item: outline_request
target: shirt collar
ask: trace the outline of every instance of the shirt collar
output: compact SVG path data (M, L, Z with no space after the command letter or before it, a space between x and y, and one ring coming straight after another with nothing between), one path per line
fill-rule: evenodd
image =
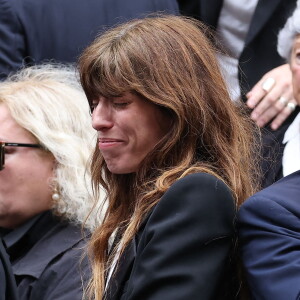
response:
M294 120L291 124L286 131L284 136L283 141L282 143L285 144L291 140L292 139L300 135L300 113L298 113Z
M46 211L27 222L18 228L7 234L5 237L11 247L7 247L7 251L10 256L12 263L14 275L19 276L30 276L35 278L39 278L46 268L59 256L81 242L83 238L80 226L75 226L53 215L51 211ZM80 257L84 243L75 250L74 248L74 256L77 252L80 262ZM10 236L14 233L13 238Z
M15 245L29 232L32 227L38 220L42 215L43 213L40 214L34 217L27 221L23 224L17 228L8 232L9 233L4 233L2 237L3 240L7 249L9 249ZM3 232L5 232L4 229Z

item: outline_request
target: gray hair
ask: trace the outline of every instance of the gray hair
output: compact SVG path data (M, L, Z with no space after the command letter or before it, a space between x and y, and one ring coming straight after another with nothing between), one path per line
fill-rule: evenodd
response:
M0 83L0 104L5 104L16 122L34 136L42 146L52 153L56 161L56 167L54 176L49 183L50 187L59 191L60 199L53 202L53 212L77 224L82 224L91 230L98 226L101 218L96 208L94 215L89 215L94 204L102 201L94 201L91 190L91 180L87 165L95 144L96 134L91 125L88 102L76 76L75 67L55 64L45 64L26 68L9 77L5 81Z
M281 31L279 32L278 39L277 49L279 54L288 61L290 58L291 53L293 44L293 41L296 36L296 35L300 34L300 0L298 0L297 5L293 13L288 19L285 25Z

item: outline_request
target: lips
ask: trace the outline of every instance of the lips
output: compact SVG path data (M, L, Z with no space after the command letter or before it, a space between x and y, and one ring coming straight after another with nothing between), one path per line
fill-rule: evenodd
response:
M123 142L123 140L114 138L98 138L98 141L102 143L111 142Z
M118 146L125 141L122 140L113 138L98 138L98 145L100 150L109 148L113 147Z

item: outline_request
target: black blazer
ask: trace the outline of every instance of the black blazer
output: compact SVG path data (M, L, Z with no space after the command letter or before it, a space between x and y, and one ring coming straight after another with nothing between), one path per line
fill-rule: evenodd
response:
M191 299L234 299L232 282L233 274L230 258L231 248L233 244L234 234L235 205L231 192L223 182L211 175L200 173L187 176L174 183L144 221L138 233L125 251L120 260L119 266L114 277L109 281L105 299L112 300L165 300L170 299L174 300Z
M164 11L169 13L178 14L178 6L176 0L65 0L0 0L0 79L6 77L10 72L15 70L24 64L36 64L46 60L53 59L60 62L75 62L83 49L92 42L98 33L106 27L134 18L141 17L147 14L159 11Z

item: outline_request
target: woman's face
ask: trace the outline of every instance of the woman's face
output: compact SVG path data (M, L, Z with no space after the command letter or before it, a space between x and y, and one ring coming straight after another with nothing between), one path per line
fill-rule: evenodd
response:
M300 34L295 37L294 41L291 56L291 64L290 62L291 69L293 76L293 86L294 96L299 105L300 105Z
M0 227L9 228L15 228L32 217L50 208L51 206L51 191L49 187L49 180L52 175L52 171L54 164L54 160L52 156L40 149L36 148L14 147L5 147L5 168L0 173ZM36 141L30 133L16 123L5 105L0 104L0 141L23 143L36 143Z
M166 133L169 128L170 120L159 106L155 105L139 96L128 92L121 97L106 98L101 96L93 102L94 111L92 116L93 126L98 132L98 145L109 170L113 173L118 174L124 174L136 172L140 168L140 163Z

